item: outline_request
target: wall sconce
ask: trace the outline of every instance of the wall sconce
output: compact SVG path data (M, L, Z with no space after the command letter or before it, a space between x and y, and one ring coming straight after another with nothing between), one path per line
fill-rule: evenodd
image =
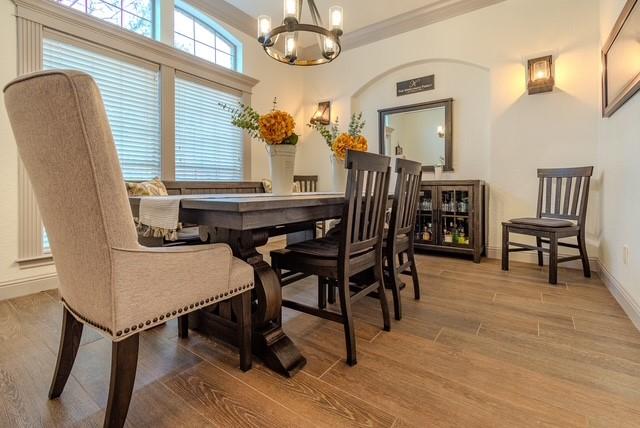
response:
M552 62L553 60L551 55L543 57L528 60L528 93L529 95L554 91L553 90L555 83L552 70Z
M319 102L316 112L313 115L310 121L313 124L329 125L331 122L331 105L330 101Z
M444 138L445 136L445 130L443 126L441 125L437 127L437 136L440 138Z

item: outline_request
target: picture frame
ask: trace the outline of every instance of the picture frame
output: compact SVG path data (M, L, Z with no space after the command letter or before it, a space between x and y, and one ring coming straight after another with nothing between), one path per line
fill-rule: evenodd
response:
M602 62L603 66L602 85L602 115L606 118L610 117L640 90L640 63L635 63L628 58L637 58L640 53L640 0L628 0L616 22L612 31L602 49Z

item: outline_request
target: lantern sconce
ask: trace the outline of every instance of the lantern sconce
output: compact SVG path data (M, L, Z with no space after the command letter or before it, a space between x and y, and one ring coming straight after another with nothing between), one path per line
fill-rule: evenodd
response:
M331 122L331 103L332 102L328 101L318 103L317 109L313 115L310 121L313 124L329 125Z
M553 59L551 55L537 58L528 60L528 94L530 95L549 92L552 92L555 84L553 73Z

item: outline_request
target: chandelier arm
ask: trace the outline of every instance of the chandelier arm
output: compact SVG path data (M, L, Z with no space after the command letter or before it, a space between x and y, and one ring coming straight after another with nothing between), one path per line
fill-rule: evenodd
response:
M314 0L308 0L308 4L314 24L320 26L324 26L322 20L322 19Z

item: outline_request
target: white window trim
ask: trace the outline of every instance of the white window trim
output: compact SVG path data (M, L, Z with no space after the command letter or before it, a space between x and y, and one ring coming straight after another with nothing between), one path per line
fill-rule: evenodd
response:
M17 21L18 51L18 75L42 70L42 42L45 32L51 30L144 61L159 65L161 76L161 123L162 169L163 179L172 180L175 176L175 75L180 72L202 79L228 91L242 93L242 103L250 104L252 88L258 83L257 79L212 63L186 53L160 42L104 22L96 18L47 0L15 0ZM33 191L24 166L19 160L18 177L19 209L19 243L17 264L22 268L53 264L53 257L42 250L42 222ZM244 144L244 179L249 181L251 172L251 140L245 133ZM160 34L173 35L173 19L166 19ZM165 6L173 7L173 3L161 0Z

